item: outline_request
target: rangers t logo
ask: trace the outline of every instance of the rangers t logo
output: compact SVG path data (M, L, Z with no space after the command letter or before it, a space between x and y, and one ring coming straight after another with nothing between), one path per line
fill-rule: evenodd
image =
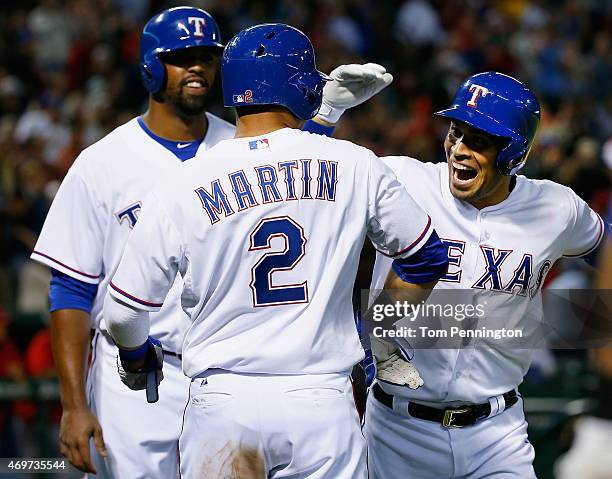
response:
M206 24L206 22L204 18L198 17L188 17L188 23L190 24L194 24L195 27L194 36L199 37L203 37L204 35L203 28Z
M121 225L126 219L130 229L133 229L136 224L138 218L138 214L142 207L142 203L139 201L124 209L116 213L116 217Z
M473 108L477 108L477 104L480 97L484 97L491 93L487 88L476 84L472 84L469 89L472 94L471 99L467 103L467 105Z

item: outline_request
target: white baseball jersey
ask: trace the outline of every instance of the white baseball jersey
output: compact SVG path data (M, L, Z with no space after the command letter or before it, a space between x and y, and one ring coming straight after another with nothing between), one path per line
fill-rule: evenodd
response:
M135 117L83 151L76 160L63 181L50 209L31 258L84 282L99 285L91 314L93 328L106 329L102 316L102 308L107 285L118 264L126 242L136 222L146 195L155 183L177 169L182 163L173 153L153 139ZM181 287L179 280L172 288L164 307L152 317L151 334L160 339L168 350L180 352L184 332L190 323L180 307L179 298ZM236 127L207 112L208 130L198 149L200 161L208 161L202 153L224 139L233 137ZM182 142L186 146L193 142Z
M108 291L118 299L143 310L158 311L178 271L184 276L183 306L194 322L186 334L183 352L183 370L191 378L212 367L242 373L296 374L333 373L349 369L364 356L354 324L351 297L360 252L366 232L380 252L405 258L419 249L432 233L431 221L397 181L392 172L368 150L354 144L292 129L282 129L265 135L224 141L207 152L208 162L191 162L151 193Z
M508 308L508 317L517 317L517 303L511 300L513 294L525 295L532 300L518 303L528 308L524 313L541 317L540 289L546 274L554 262L561 257L581 257L594 250L600 242L604 232L602 219L570 189L550 181L529 179L518 175L515 187L503 202L479 210L453 197L449 188L448 168L446 163L432 164L405 157L388 157L382 159L396 174L399 180L431 216L438 234L447 247L450 266L447 275L438 282L435 290L450 289L474 290L474 295L486 295L503 301L495 307ZM530 364L532 350L482 348L416 350L413 361L425 383L416 390L380 384L388 393L427 402L447 402L454 401L482 403L519 385ZM372 289L382 289L391 262L383 256L377 255L372 282ZM491 295L491 291L512 293Z

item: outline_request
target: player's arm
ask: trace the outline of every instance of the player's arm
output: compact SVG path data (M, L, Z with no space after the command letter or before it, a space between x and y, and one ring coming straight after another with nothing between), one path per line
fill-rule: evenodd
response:
M394 77L381 65L370 63L362 65L356 64L340 65L329 74L333 81L327 82L323 90L323 98L321 108L315 117L305 123L303 130L322 135L331 136L340 117L346 110L359 105L372 97L392 83Z
M435 231L430 218L414 200L396 178L391 169L379 159L374 157L371 162L369 187L370 191L370 204L369 235L379 253L392 259L391 269L386 280L383 293L372 304L370 310L378 303L386 303L399 301L414 304L426 300L439 279L446 274L448 267L447 251ZM403 384L410 378L411 366L408 362L408 353L396 344L383 341L370 334L372 352L377 361L383 364L395 364L392 375L384 377L387 381ZM404 362L404 368L397 367L397 361ZM366 325L365 331L372 329Z
M139 390L146 389L146 395L148 403L155 403L158 399L158 386L163 378L163 349L160 341L149 336L150 321L148 312L125 304L109 294L106 295L104 305L104 315L110 333L118 347L119 351L117 362L118 373L123 383L132 390Z
M121 379L131 389L147 389L147 399L153 403L156 399L156 389L163 376L161 372L163 358L159 341L148 336L150 326L149 312L159 310L175 279L177 273L186 260L178 229L155 194L151 194L147 200L136 225L126 245L122 258L115 274L109 284L108 292L104 304L104 316L109 332L119 349L119 359L118 368Z
M589 264L593 266L597 265L597 258L605 243L605 237L609 234L610 226L579 197L568 188L569 202L569 215L568 224L561 242L563 249L562 253L564 257L577 258L581 258Z
M393 260L384 285L384 289L373 302L365 317L369 318L371 313L377 305L398 304L419 304L427 300L438 280L445 275L448 267L448 260L447 253L434 230L425 244L416 252L408 258ZM413 388L417 387L421 384L415 384L415 370L410 362L412 355L402 344L388 341L373 335L370 327L366 325L363 329L369 332L368 337L363 339L366 352L366 360L363 365L366 376L367 385L371 384L375 377L381 380L398 385L408 385ZM378 326L393 328L395 322L377 323Z
M91 325L90 311L96 294L102 268L102 255L103 233L99 215L92 213L103 210L85 180L75 171L79 169L78 162L64 179L51 207L31 258L52 268L49 296L51 317L50 329L54 361L57 368L60 385L62 412L60 427L60 451L76 467L85 472L96 473L90 454L89 441L92 436L96 447L101 456L107 456L100 425L88 406L86 395L86 376L89 352Z
M432 289L440 278L446 274L448 266L447 253L435 230L430 217L417 203L396 178L392 170L377 157L372 156L370 163L369 180L369 202L368 235L379 253L392 259L392 271L385 282L385 288L392 290L405 290L407 294L411 292L421 299L424 292Z
M90 339L90 313L97 290L97 285L83 282L53 269L49 292L51 317L50 326L53 352L60 382L61 399L63 412L60 429L60 452L68 458L73 465L85 472L96 472L89 451L89 438L93 437L96 448L103 457L107 456L100 425L88 406L85 391L85 386Z

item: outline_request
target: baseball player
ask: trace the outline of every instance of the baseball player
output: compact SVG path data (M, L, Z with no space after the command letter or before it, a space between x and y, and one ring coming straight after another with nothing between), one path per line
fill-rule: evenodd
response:
M122 374L134 388L144 387L146 377L166 369L159 350L167 348L149 328L149 313L164 308L178 272L183 277L182 305L192 319L183 346L183 371L192 380L180 438L181 478L236 477L238 465L247 462L259 468L257 477L366 478L365 445L354 404L348 372L364 356L353 320L351 296L361 247L366 233L381 252L392 257L401 278L391 274L390 280L414 291L430 287L447 271L446 253L427 216L397 182L391 172L368 150L349 143L298 130L304 120L312 118L320 108L326 76L316 70L313 47L307 37L297 29L281 24L264 24L245 29L229 41L222 58L224 105L237 108L237 136L208 150L205 162L189 162L150 193L109 286L104 306L105 321L118 347ZM413 270L427 264L428 272L412 284Z
M137 220L146 194L157 180L166 176L183 162L234 134L234 126L205 111L206 97L215 79L223 46L217 24L206 11L189 7L178 7L161 12L147 23L142 32L140 65L143 83L150 94L147 112L127 122L81 153L64 180L49 212L32 258L53 268L50 290L51 328L55 358L60 377L63 411L60 434L62 452L77 468L100 477L125 478L171 478L176 477L181 413L187 400L188 381L181 372L181 343L189 321L179 305L180 285L178 281L170 290L167 303L155 316L152 325L153 334L164 341L166 380L158 404L143 404L141 395L124 387L116 373L116 349L108 333L101 309L107 285L118 263L125 243ZM94 331L91 365L87 366L91 327ZM90 454L90 436L95 440Z
M470 290L476 300L492 293L504 298L520 298L529 306L529 312L537 311L543 279L553 263L561 257L579 257L590 261L604 234L603 220L568 188L549 181L533 180L517 175L525 163L539 123L540 107L537 98L522 82L494 71L471 76L457 91L451 107L436 114L451 121L444 145L447 163L425 164L408 157L389 157L383 159L414 198L418 198L429 213L448 252L449 270L436 286L436 290ZM403 477L420 478L460 477L465 478L535 478L532 465L534 451L527 437L527 426L517 388L530 364L530 350L489 347L471 347L463 349L418 349L411 360L422 381L409 387L378 380L368 398L364 430L369 446L369 472L374 479ZM382 255L377 255L372 284L373 289L381 289L391 263ZM513 317L513 300L507 299L497 312Z
M96 144L83 151L66 177L49 213L32 258L51 267L53 275L50 289L51 327L62 392L61 452L79 469L102 477L173 478L178 467L178 440L189 383L181 372L180 355L184 332L190 323L179 305L181 287L178 280L166 298L166 305L152 317L152 334L163 341L165 352L164 384L159 402L143 406L141 395L124 387L116 375L116 348L108 335L102 312L102 303L108 282L116 268L126 241L139 216L145 195L157 181L197 154L204 152L221 140L233 137L235 127L204 110L206 97L215 80L219 54L222 48L219 30L213 18L201 9L179 7L160 12L145 25L141 39L141 75L150 96L148 112L118 128ZM331 135L330 123L335 123L344 110L362 102L388 85L393 79L380 65L342 65L331 73L335 80L327 85L324 104L316 121L308 122L307 129ZM96 331L92 344L92 363L87 367L91 329ZM89 437L94 439L95 448L90 449Z

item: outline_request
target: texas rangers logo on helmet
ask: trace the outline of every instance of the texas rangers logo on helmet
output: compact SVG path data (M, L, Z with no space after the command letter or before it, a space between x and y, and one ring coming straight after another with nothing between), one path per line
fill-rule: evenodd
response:
M204 18L200 17L188 17L188 23L190 24L194 24L195 28L194 36L199 37L203 37L204 35L203 28L206 24L206 22Z
M477 108L477 104L480 97L484 97L491 93L487 88L476 84L472 84L469 89L472 94L471 99L467 103L467 105L473 108Z

